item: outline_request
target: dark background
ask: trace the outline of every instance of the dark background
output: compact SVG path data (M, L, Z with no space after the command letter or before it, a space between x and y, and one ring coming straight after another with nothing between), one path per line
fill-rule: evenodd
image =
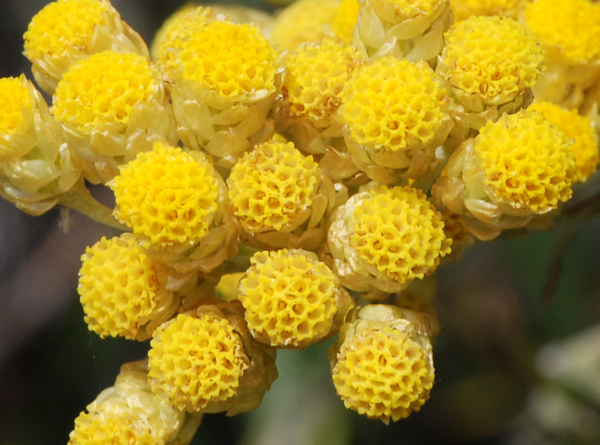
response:
M590 217L573 226L573 237L565 238L570 222L563 218L556 221L556 230L524 234L508 234L501 239L475 246L458 262L441 267L438 273L441 334L434 341L436 381L431 398L419 413L390 426L363 418L343 407L332 386L325 351L328 345L314 346L303 351L282 351L278 358L280 376L258 410L229 419L222 415L206 415L194 444L294 445L315 444L339 445L392 444L600 444L600 330L600 219ZM112 385L121 363L144 358L149 344L101 338L88 332L76 292L80 254L102 236L112 232L78 215L71 215L73 224L66 235L59 228L60 210L54 210L41 217L33 218L0 200L0 444L66 444L76 416L106 387ZM31 79L28 62L22 55L22 36L31 17L48 2L40 1L0 0L0 74L4 77L25 74ZM149 43L157 27L183 2L116 0L112 2L125 19ZM552 304L542 304L541 293L550 276L558 279L558 288ZM564 241L563 268L547 272L558 239ZM268 4L254 4L261 9L270 9ZM95 192L110 199L104 190Z

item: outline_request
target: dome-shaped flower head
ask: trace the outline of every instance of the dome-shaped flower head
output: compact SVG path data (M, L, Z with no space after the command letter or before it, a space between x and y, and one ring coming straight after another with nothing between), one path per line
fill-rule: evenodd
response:
M331 36L327 26L332 21L339 4L339 0L299 0L292 3L276 15L273 27L271 39L281 52L285 50L292 52L298 48L302 43L309 42L316 42L328 36Z
M190 442L202 419L202 415L190 415L156 398L152 393L147 380L148 376L147 361L126 363L122 366L114 386L107 388L99 394L95 401L88 405L86 410L75 419L75 426L70 435L69 445L95 445L109 443L115 445L166 445L174 443L185 445Z
M414 63L389 57L383 57L354 70L344 90L343 104L340 113L346 126L345 137L347 146L357 165L373 179L386 184L396 182L401 176L415 178L429 174L438 163L435 157L435 150L446 138L453 124L447 112L449 100L431 68L424 62Z
M418 411L428 399L434 382L434 369L431 342L429 337L431 328L429 320L423 318L417 313L391 306L375 304L362 307L354 320L342 326L339 339L328 351L331 361L333 384L346 407L373 419L379 419L386 423L408 417L413 412Z
M408 281L421 278L434 272L442 257L450 252L451 240L447 239L443 230L444 225L439 214L421 191L410 186L389 188L385 186L377 186L370 191L355 194L332 214L327 240L328 251L324 258L341 279L344 286L359 292L368 292L373 287L387 293L397 292L405 288Z
M223 243L219 250L225 249L231 238L237 239L237 231L232 226L229 234L224 234L224 218L226 198L226 187L222 179L214 169L212 161L201 152L188 152L179 148L156 143L153 151L140 153L135 160L123 167L120 173L111 184L115 194L116 205L115 216L123 223L131 227L143 246L157 252L184 253L202 241L214 228L219 230L207 244L198 246L201 250L206 249L208 254L216 247L213 243ZM166 259L171 264L174 258Z
M345 289L341 287L340 281L333 273L313 252L283 249L279 251L258 252L251 258L251 266L240 281L239 288L239 299L246 310L245 317L251 333L257 340L275 347L288 348L303 348L312 343L325 340L336 333L349 309L353 306L352 299Z
M443 46L443 34L453 22L449 0L358 0L359 6L359 17L353 43L372 58L387 56L406 59L415 62L420 60L429 61L434 61Z
M585 181L595 172L600 160L597 134L588 117L580 115L577 110L568 110L558 105L547 102L536 102L529 107L527 111L536 111L556 125L568 138L572 140L571 148L573 151L580 181Z
M317 164L310 155L306 157L297 150L292 142L277 142L271 140L256 147L253 151L245 153L241 159L235 164L227 181L229 188L229 198L234 208L234 212L240 221L246 233L250 236L258 236L259 241L269 243L269 234L278 233L296 235L314 229L322 219L329 204L320 187L322 176ZM324 233L311 243L316 249L323 240ZM274 244L280 244L284 241L274 239ZM310 227L302 226L308 222ZM278 239L282 236L274 236Z
M177 123L177 133L186 146L196 150L203 149L212 155L226 167L231 167L242 152L272 136L275 126L267 117L280 85L283 66L276 50L256 27L246 24L236 24L220 21L213 21L190 35L173 54L175 67L172 71L171 90L174 111Z
M459 102L469 111L480 113L492 106L498 107L510 102L510 112L517 111L520 106L528 105L531 98L530 90L535 84L538 77L545 67L543 66L544 55L542 50L526 27L511 18L473 16L466 20L455 24L446 34L446 46L443 51L437 69L446 79L453 94ZM494 115L493 120L499 117Z
M119 14L112 6L108 0L58 0L48 4L34 16L24 36L24 54L33 64L32 71L39 85L48 93L52 94L58 82L71 65L93 54L108 50L137 53L149 59L148 49L142 38L121 19Z
M84 59L72 66L58 84L53 99L52 113L63 126L72 146L89 164L85 174L93 182L106 182L118 174L118 166L131 161L139 152L151 150L153 141L175 143L174 124L170 106L158 70L150 64L146 58L135 54L105 51Z
M122 336L129 339L145 340L151 336L152 330L170 317L178 307L178 300L174 298L173 292L166 289L167 279L167 269L147 255L138 243L134 235L129 233L125 233L120 236L108 240L104 237L94 245L86 249L86 253L82 257L82 264L79 274L79 283L78 290L85 314L85 320L89 328L101 336Z
M81 163L72 153L66 143L60 127L50 114L46 102L30 81L23 76L17 77L0 78L0 196L29 214L38 215L50 210L81 178Z
M465 141L452 155L447 165L448 176L439 177L431 192L439 205L461 215L463 224L479 239L492 239L505 229L521 227L528 223L534 215L540 215L557 208L560 202L568 200L572 194L571 186L577 182L577 169L570 141L560 129L538 113L522 110L513 115L504 115L495 123L490 121L481 130L476 138Z
M457 21L465 20L472 16L491 16L510 17L516 19L524 4L524 0L450 0L451 6Z
M197 311L179 314L176 318L162 325L154 331L149 358L149 379L152 390L158 397L183 410L206 413L228 411L229 415L253 409L259 405L263 396L277 376L275 365L275 349L253 342L243 319L243 310L239 302L221 303L217 305L208 304L199 307Z

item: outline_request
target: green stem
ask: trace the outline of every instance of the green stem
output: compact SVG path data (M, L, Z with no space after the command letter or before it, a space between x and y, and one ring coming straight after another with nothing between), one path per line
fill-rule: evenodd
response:
M82 180L61 198L59 204L76 211L85 215L93 220L122 231L129 231L130 229L117 221L112 214L112 210L100 203L92 196Z

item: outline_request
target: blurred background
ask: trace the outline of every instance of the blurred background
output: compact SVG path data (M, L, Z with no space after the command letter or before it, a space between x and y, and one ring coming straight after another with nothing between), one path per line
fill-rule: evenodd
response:
M443 444L600 444L600 260L600 218L588 216L582 219L559 217L553 230L514 234L472 247L460 261L442 266L437 274L440 334L434 341L436 380L430 399L419 413L388 426L345 409L331 384L326 350L331 342L301 351L280 351L277 361L280 375L258 410L231 418L220 415L206 415L193 444L292 445ZM62 215L58 209L35 219L0 200L0 445L66 444L76 416L106 387L112 385L122 363L145 358L149 344L117 339L101 339L87 330L76 291L77 274L84 249L111 231L76 214ZM0 76L17 76L24 72L32 80L28 62L22 54L22 36L30 20L48 1L1 0L0 5ZM152 0L112 0L122 17L149 42L164 19L184 2ZM94 190L100 199L110 202L106 189ZM598 174L590 182L592 201L599 180ZM265 11L274 10L269 4L246 2ZM61 220L71 226L66 235L59 226ZM577 190L576 196L590 191Z

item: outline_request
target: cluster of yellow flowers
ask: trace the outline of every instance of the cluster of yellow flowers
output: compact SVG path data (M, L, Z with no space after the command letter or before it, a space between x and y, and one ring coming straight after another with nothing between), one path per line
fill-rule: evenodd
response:
M231 415L257 408L277 376L276 348L298 349L338 336L329 351L333 384L346 407L375 419L396 421L418 411L428 398L435 379L431 338L440 329L430 290L418 284L442 263L456 259L475 240L491 240L505 230L546 225L573 193L572 187L591 178L599 162L597 129L600 83L600 5L587 0L341 0L299 0L273 17L251 9L187 5L170 18L157 35L151 51L107 0L56 0L34 16L23 39L37 84L53 98L50 109L32 82L22 77L0 79L0 195L28 213L40 215L60 203L123 231L122 235L100 240L83 254L78 288L89 329L100 335L152 341L147 360L124 365L114 386L102 392L76 420L70 443L187 444L206 413L225 412ZM84 182L109 186L115 195L115 209L103 208L88 193Z

